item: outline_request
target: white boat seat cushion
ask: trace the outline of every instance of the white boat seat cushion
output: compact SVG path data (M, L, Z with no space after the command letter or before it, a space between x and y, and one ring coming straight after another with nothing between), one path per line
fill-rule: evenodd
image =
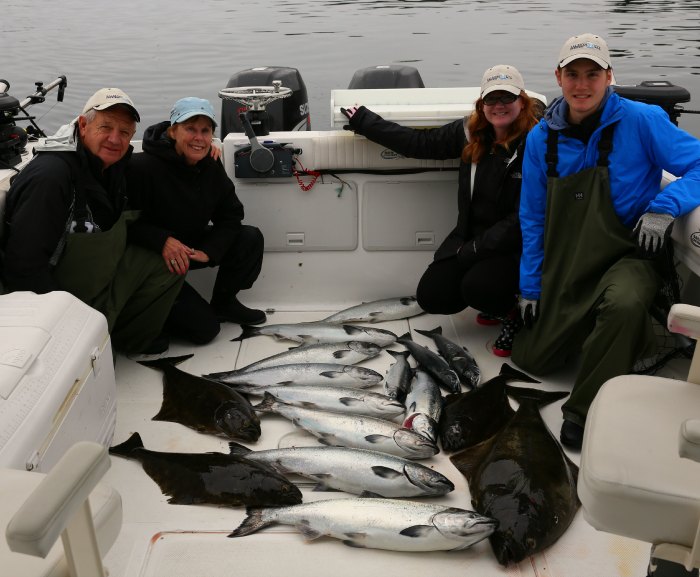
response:
M679 455L679 439L688 452L697 455L699 451L700 386L689 382L665 378L636 375L627 375L614 378L605 383L594 400L587 418L578 485L584 516L591 525L600 530L622 535L654 544L671 543L689 547L693 546L700 519L700 463Z

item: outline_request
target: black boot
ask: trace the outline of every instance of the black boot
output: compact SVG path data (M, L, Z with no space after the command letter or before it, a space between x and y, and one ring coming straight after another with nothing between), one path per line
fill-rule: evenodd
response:
M265 312L261 310L248 308L239 301L236 296L232 296L226 304L222 304L213 302L212 305L216 314L221 322L230 322L239 324L256 325L265 323L267 321Z
M576 423L575 422L564 419L561 429L560 438L562 445L575 450L581 450L584 432L584 428Z

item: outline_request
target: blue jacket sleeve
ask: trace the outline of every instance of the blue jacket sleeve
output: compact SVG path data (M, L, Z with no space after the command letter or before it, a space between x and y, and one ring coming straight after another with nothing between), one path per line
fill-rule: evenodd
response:
M522 233L523 249L520 266L520 291L523 297L533 299L539 298L541 293L541 285L542 265L544 253L544 230L547 196L547 182L545 156L546 139L547 129L543 120L528 134L523 163L523 177L520 204L520 221Z

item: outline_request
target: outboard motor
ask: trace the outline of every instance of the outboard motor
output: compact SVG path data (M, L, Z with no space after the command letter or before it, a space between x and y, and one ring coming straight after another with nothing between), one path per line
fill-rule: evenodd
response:
M0 79L0 168L13 167L21 162L21 157L30 136L35 137L46 137L46 135L35 122L35 117L28 114L25 110L31 105L44 102L46 94L54 88L58 88L57 101L62 103L67 82L66 76L60 76L45 86L43 82L35 82L36 92L20 102L6 92L10 87L8 80ZM16 125L16 121L29 121L30 125L26 130Z
M665 110L674 124L678 125L678 118L682 112L693 112L691 111L686 111L681 107L677 107L678 103L690 101L690 93L685 88L674 85L667 81L645 81L638 85L633 85L626 86L614 85L613 87L616 93L625 98L659 106Z
M249 120L256 135L261 136L268 134L272 131L297 131L310 130L310 120L307 90L299 72L296 68L282 67L257 67L235 73L229 80L226 88L248 87L255 86L272 86L274 81L279 81L283 87L290 89L293 93L287 98L272 102L265 107L266 114L259 118L255 115ZM239 116L241 112L245 112L246 108L242 103L227 99L222 102L221 123L221 140L230 132L245 132Z
M380 65L361 69L356 71L347 89L381 89L404 88L424 88L424 84L419 72L416 68L410 66L396 65Z
M0 83L4 83L6 86L0 94L0 168L5 168L17 165L21 160L21 155L26 145L28 138L26 131L15 124L15 118L20 113L19 105L19 101L15 98L9 95L6 91L9 87L9 82L0 79Z

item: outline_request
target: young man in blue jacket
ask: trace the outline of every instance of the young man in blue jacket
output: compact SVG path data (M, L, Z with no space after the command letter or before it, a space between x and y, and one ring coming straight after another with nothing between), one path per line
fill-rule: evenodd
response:
M563 95L552 102L539 124L528 135L524 160L520 212L523 242L520 276L520 309L526 327L515 338L512 361L534 374L545 374L563 366L576 353L581 352L579 371L571 395L563 406L562 444L580 449L588 408L605 380L631 371L636 360L652 353L655 345L649 309L661 283L658 260L675 219L700 205L700 141L674 125L661 108L620 98L612 89L612 65L606 41L589 33L569 38L562 48L555 74ZM682 178L661 189L662 169Z

